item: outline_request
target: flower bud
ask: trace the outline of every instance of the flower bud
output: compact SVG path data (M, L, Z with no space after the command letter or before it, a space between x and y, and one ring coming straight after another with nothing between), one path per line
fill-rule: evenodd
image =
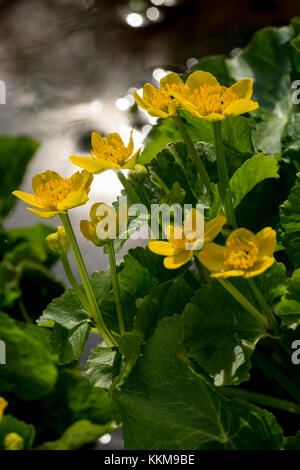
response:
M0 422L3 416L4 412L4 411L8 404L8 403L4 398L0 396Z
M14 432L7 434L4 440L4 446L5 450L23 450L24 448L24 439L18 434Z
M62 254L67 252L69 247L69 243L67 235L64 228L61 226L56 227L58 228L57 232L51 234L46 237L46 242L50 250L58 254Z
M144 182L147 175L147 170L145 166L138 164L136 164L134 168L134 169L129 172L129 178L131 181L136 182L141 184Z

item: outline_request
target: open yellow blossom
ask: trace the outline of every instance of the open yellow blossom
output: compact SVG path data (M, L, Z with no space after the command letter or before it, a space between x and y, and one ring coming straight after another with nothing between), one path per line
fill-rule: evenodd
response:
M106 138L102 137L100 133L94 131L91 136L92 149L90 157L72 156L69 157L71 162L93 174L97 174L109 169L113 169L117 171L121 169L132 169L135 165L140 152L140 148L137 152L133 153L134 146L131 132L129 143L127 148L119 134L113 133L108 134Z
M4 411L8 404L8 403L4 398L0 396L0 422L3 416L4 412Z
M185 92L172 91L172 96L178 100L183 108L189 111L193 116L211 121L217 121L226 119L228 117L240 115L254 110L259 107L258 103L251 100L253 92L253 80L249 78L242 79L229 87L222 86L214 76L208 72L202 71L197 71L190 74L185 84Z
M240 228L231 233L227 239L224 247L212 242L206 246L199 252L198 257L201 263L212 272L211 276L225 278L236 276L241 276L248 278L261 274L271 266L275 260L273 256L276 246L276 231L267 226L255 235L250 231L244 228Z
M172 97L173 92L179 95L185 91L184 83L176 73L170 73L160 81L160 88L156 89L152 84L146 83L143 88L143 97L139 96L135 91L134 96L137 104L148 112L148 114L154 117L159 117L166 118L177 114L178 109L181 107L179 102Z
M160 255L165 256L164 261L164 266L168 269L177 269L191 260L194 254L194 251L200 249L204 242L204 246L212 242L212 241L220 232L227 219L222 216L217 217L205 224L204 233L204 240L200 230L197 234L197 228L195 224L197 217L201 217L203 220L203 215L195 209L192 209L187 215L181 227L175 226L168 226L165 231L169 241L150 241L148 245L149 249L154 253ZM192 235L185 234L184 225L189 224L189 219L192 219Z
M122 204L118 212L111 206L105 203L94 203L90 211L90 220L81 220L80 225L80 229L85 238L93 243L97 246L101 246L115 239L122 232L126 229L128 222L128 207L126 204Z
M12 194L28 204L37 208L37 209L26 208L41 218L50 218L62 213L66 213L68 209L85 204L88 200L88 195L93 178L91 174L85 171L75 173L69 178L64 178L55 172L49 170L43 173L35 175L32 180L32 186L34 194L26 193L22 191L14 191Z

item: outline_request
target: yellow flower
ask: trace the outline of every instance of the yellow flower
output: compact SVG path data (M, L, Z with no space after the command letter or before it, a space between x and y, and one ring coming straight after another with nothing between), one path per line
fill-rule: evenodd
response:
M93 132L91 136L92 149L90 157L71 156L69 157L71 162L93 174L97 174L109 169L113 169L117 171L121 169L130 169L134 167L140 152L140 148L137 152L133 153L134 146L131 132L129 143L127 147L125 147L124 143L118 133L109 133L106 138L103 138L99 132Z
M225 278L236 276L241 276L248 278L261 274L271 266L275 260L273 256L276 246L276 231L267 226L255 235L250 231L244 228L240 228L231 233L227 239L224 247L214 243L212 243L206 246L199 252L198 257L201 263L212 272L211 276Z
M240 115L254 110L259 107L258 103L251 100L253 92L253 80L248 78L240 80L230 87L221 86L215 77L208 72L202 71L197 71L190 74L185 84L185 93L175 91L171 93L180 103L184 109L188 110L193 116L211 121L216 121L223 120L228 117Z
M0 396L0 422L3 416L4 412L4 411L8 404L8 403L4 398Z
M173 115L176 115L179 108L181 107L179 102L172 97L173 92L179 95L183 94L185 90L184 84L180 77L175 73L170 73L160 81L160 88L156 89L152 84L146 83L143 88L143 97L140 97L135 91L134 95L136 102L139 106L147 111L150 116L166 118Z
M42 218L51 218L61 213L65 213L68 209L85 204L88 200L88 195L93 178L91 174L85 171L75 173L69 178L64 178L55 172L49 170L43 173L35 175L32 180L32 185L34 194L29 194L22 191L15 191L11 193L30 205L38 208L38 210L29 208L27 209Z
M182 227L174 226L167 227L165 231L168 236L168 241L150 241L148 245L150 251L156 254L165 256L164 261L164 266L168 269L177 269L191 260L195 252L203 242L203 240L200 233L197 234L195 223L197 215L197 211L199 217L203 218L202 214L194 209L192 209L187 215L182 225ZM210 243L218 235L226 221L226 217L220 216L206 223L204 230L204 246ZM191 238L188 234L184 234L184 225L189 224L192 219L192 230L193 234Z
M18 434L14 432L7 434L4 440L4 446L5 450L23 450L24 448L24 439Z
M128 208L126 204L122 204L118 212L112 207L105 203L96 203L91 207L90 214L90 221L86 220L81 220L80 225L80 229L85 238L93 243L97 246L101 246L113 240L118 236L120 232L126 229L128 221ZM101 209L102 216L96 215L99 214L99 209ZM102 237L98 236L102 233Z
M60 226L57 227L58 230L54 233L49 234L46 238L46 242L50 250L58 254L65 253L68 251L69 245L69 241L66 233L64 227Z

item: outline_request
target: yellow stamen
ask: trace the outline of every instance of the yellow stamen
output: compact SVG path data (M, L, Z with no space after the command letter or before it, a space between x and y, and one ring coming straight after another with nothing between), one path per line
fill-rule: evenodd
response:
M68 178L64 178L59 180L50 180L38 186L35 191L35 196L37 204L41 205L49 211L56 210L58 203L65 199L74 189L74 181Z
M232 103L238 99L238 95L229 88L219 85L209 86L211 85L205 85L193 90L193 91L188 98L198 109L200 114L204 116L208 115L212 113L217 113L222 114L227 107Z
M94 155L98 158L104 159L105 160L112 161L122 166L130 155L129 156L128 151L122 142L116 139L111 139L110 143L107 142L107 140L103 139L102 147L101 148L101 152L96 152L92 151L92 156Z
M254 266L258 258L259 251L257 245L253 242L249 240L243 239L237 239L233 240L226 245L228 250L225 256L224 264L227 268L234 269L239 269L244 270Z
M168 112L168 107L171 102L173 99L171 95L169 94L173 91L178 92L183 94L185 89L183 84L166 84L166 85L160 88L149 101L153 108L159 109L163 111Z

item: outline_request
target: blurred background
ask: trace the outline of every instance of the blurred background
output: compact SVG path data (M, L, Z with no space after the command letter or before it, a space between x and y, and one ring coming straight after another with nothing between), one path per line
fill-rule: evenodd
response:
M90 132L96 130L104 135L112 131L119 132L126 142L133 127L136 148L140 147L155 119L136 109L132 94L148 80L156 86L167 71L186 72L199 58L209 55L222 54L233 57L239 54L257 29L270 25L277 26L287 24L290 18L300 14L299 0L216 0L212 2L198 0L0 0L0 79L6 83L6 104L0 104L0 135L27 135L41 142L38 151L30 164L20 189L31 192L31 179L34 174L50 169L67 176L78 170L68 161L68 156L73 154L84 155L90 152ZM80 219L85 218L92 202L101 201L111 203L120 191L120 184L113 171L95 177L89 205L72 210L71 217L90 272L105 268L107 263L106 257L100 253L95 257L95 248L84 240L78 229ZM33 214L26 211L23 203L18 202L14 211L5 221L5 227L10 228L30 225L38 222ZM120 432L112 442L108 436L99 445L115 448L122 446ZM124 251L138 242L130 240L117 258L122 258ZM60 279L65 280L61 268L57 265L54 272Z

